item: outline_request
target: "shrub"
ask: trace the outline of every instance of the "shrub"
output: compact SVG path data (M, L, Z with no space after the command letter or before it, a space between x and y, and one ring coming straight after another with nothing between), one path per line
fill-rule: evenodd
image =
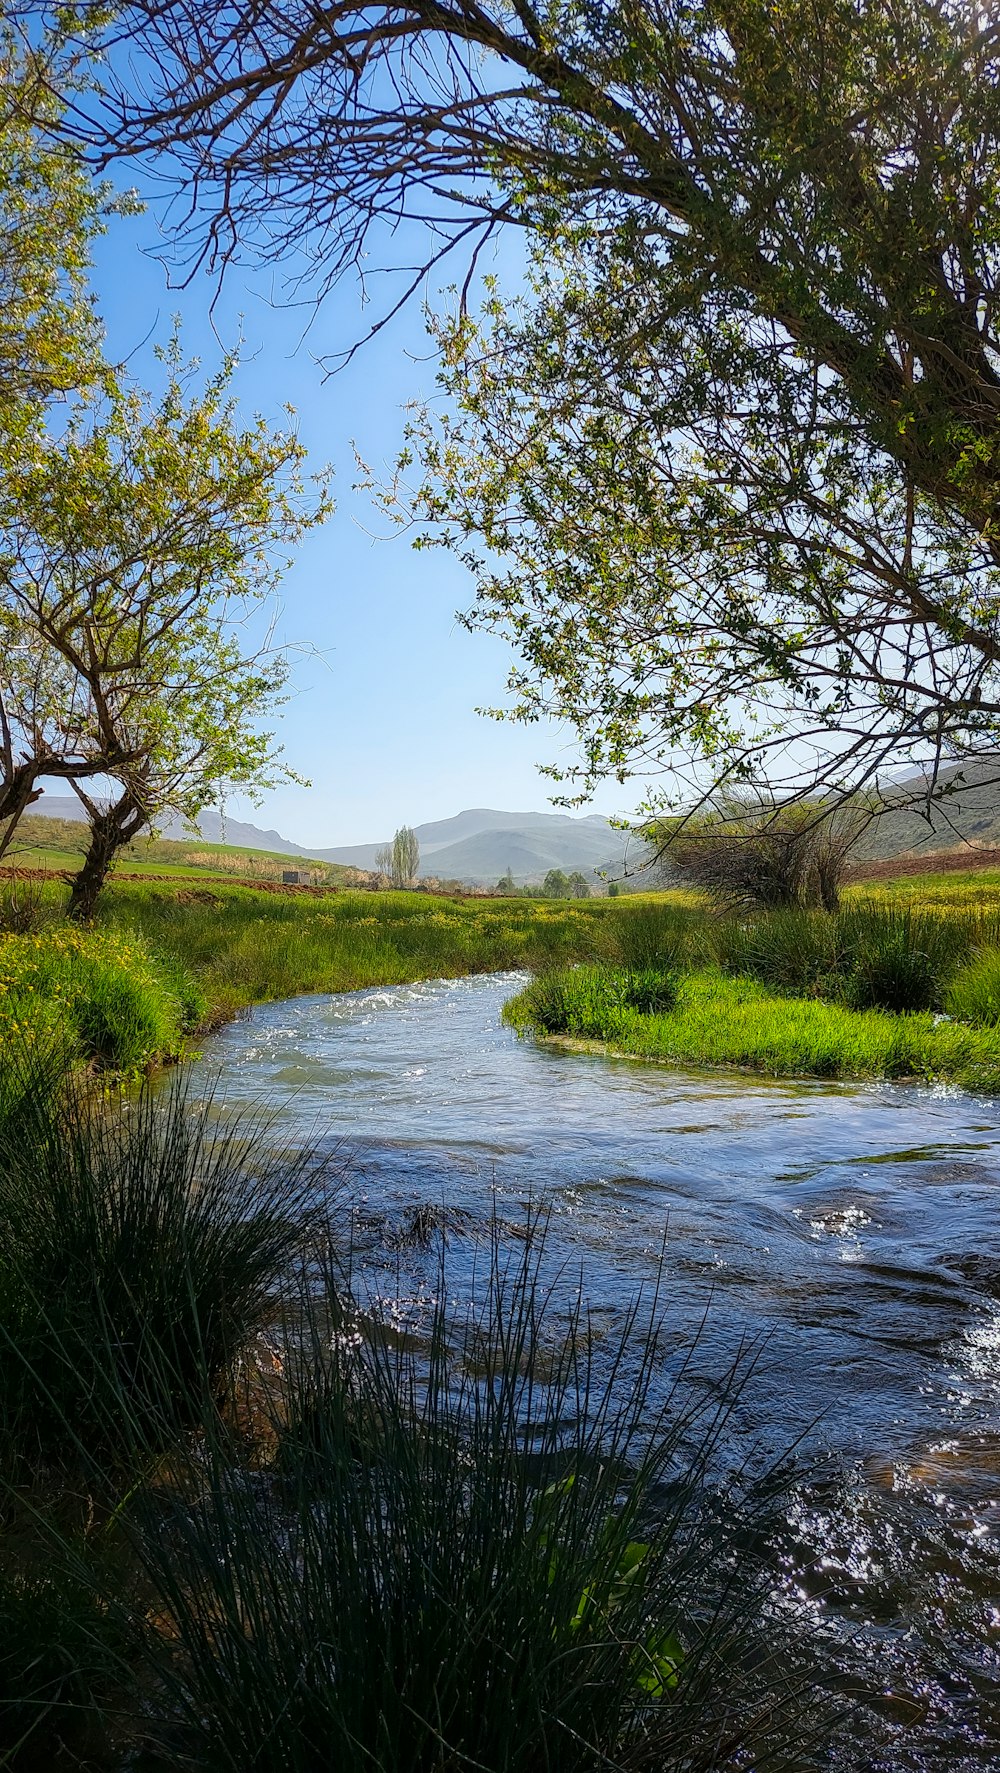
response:
M273 1476L234 1469L231 1448L210 1442L197 1472L197 1507L175 1494L143 1517L138 1554L173 1641L161 1642L152 1692L162 1697L169 1761L218 1773L311 1773L333 1766L346 1773L439 1773L470 1766L493 1773L591 1773L599 1767L652 1766L662 1771L717 1768L723 1740L729 1766L803 1767L795 1686L759 1623L763 1586L748 1548L760 1526L733 1495L719 1505L703 1473L733 1386L721 1380L722 1408L701 1421L673 1400L654 1408L649 1391L666 1353L656 1322L636 1337L638 1311L629 1314L616 1347L602 1346L599 1372L581 1305L558 1311L538 1279L536 1246L507 1261L493 1242L482 1307L454 1326L443 1271L432 1319L417 1337L369 1339L338 1299L310 1304L300 1361L291 1361L275 1427L281 1444Z
M821 802L792 802L777 804L762 797L733 796L715 811L649 828L649 840L659 844L668 862L720 904L733 908L776 909L819 906L830 912L838 908L840 885L849 852L862 828L865 817L863 807L825 808Z
M44 882L36 878L29 878L12 869L0 875L0 934L33 934L43 928L50 914Z
M141 1447L169 1444L178 1423L195 1419L211 1386L265 1313L280 1268L302 1233L303 1161L265 1170L257 1149L261 1129L252 1123L218 1124L209 1103L191 1104L182 1080L111 1106L67 1089L54 1095L50 1071L31 1065L0 1124L0 1415L6 1455L17 1460L119 1456L126 1422L135 1425Z
M584 1038L613 1039L617 1034L623 1013L632 1012L650 1015L666 1014L676 1006L679 988L679 975L648 969L637 971L609 968L579 967L538 977L515 999L517 1027L530 1027L542 1034L568 1034Z

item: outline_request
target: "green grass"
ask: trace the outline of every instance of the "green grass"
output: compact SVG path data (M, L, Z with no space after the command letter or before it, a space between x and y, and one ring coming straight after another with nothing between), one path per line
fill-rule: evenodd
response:
M987 973L1000 933L1000 916L968 894L955 906L913 905L879 895L855 899L837 916L796 911L753 918L717 918L692 896L670 895L584 901L456 900L416 893L344 891L313 898L279 896L228 883L179 890L155 883L117 880L102 899L99 924L90 933L44 928L36 936L0 937L0 1034L67 1037L79 1056L111 1068L132 1069L183 1050L184 1030L222 1020L255 1001L518 968L541 975L536 993L571 993L566 1032L681 1064L745 1065L782 1075L951 1077L982 1089L994 1087L996 1057ZM942 1010L957 1018L955 1026L932 1020Z
M0 1059L6 1068L20 1049L60 1047L69 1057L117 1072L137 1071L151 1063L181 1055L187 1031L201 1020L207 1006L196 984L169 954L155 954L141 937L122 929L84 930L61 925L30 934L0 934Z
M675 1010L667 1014L646 1014L624 1004L609 1004L607 973L579 967L552 979L539 979L507 1003L504 1020L519 1030L602 1042L621 1053L680 1065L743 1066L777 1076L947 1078L974 1089L993 1090L1000 1087L1000 1032L936 1020L932 1014L899 1015L875 1010L860 1011L812 999L777 995L752 979L728 979L715 972L693 972L681 982ZM553 1015L556 987L562 1002L562 1015Z
M605 952L615 930L629 925L634 911L615 912L615 901L459 901L410 892L343 892L315 899L262 894L237 886L213 888L209 900L187 900L154 885L118 881L106 895L100 914L104 928L137 930L161 952L170 953L196 977L217 1014L228 1014L248 1003L306 992L328 992L497 970L557 966Z
M455 900L419 893L346 891L316 897L275 895L242 886L204 881L190 889L117 879L102 897L97 925L81 931L59 922L60 891L54 883L44 887L34 934L0 935L0 1048L60 1042L77 1060L127 1072L182 1054L191 1031L216 1024L256 1001L516 968L549 969L599 957L626 961L637 972L680 952L702 914L675 905L612 901Z

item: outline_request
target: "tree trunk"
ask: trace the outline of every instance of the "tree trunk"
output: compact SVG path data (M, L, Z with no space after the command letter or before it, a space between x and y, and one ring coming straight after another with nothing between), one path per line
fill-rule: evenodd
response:
M102 811L91 810L88 847L81 868L73 878L67 912L69 917L76 922L88 922L92 919L98 899L118 850L127 845L148 820L148 814L131 789L127 789L112 806Z

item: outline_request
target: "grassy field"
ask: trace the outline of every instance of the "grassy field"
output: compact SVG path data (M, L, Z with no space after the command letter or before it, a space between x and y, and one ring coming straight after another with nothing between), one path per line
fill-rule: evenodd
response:
M605 1041L617 1050L684 1064L753 1066L779 1075L943 1077L992 1090L1000 1052L1000 884L952 876L853 888L840 915L794 912L749 918L719 917L693 895L678 893L595 900L453 899L416 893L340 891L319 895L277 895L218 880L155 882L119 878L108 888L92 931L67 931L59 920L60 886L45 886L31 930L0 938L0 1042L49 1040L84 1062L130 1071L183 1054L199 1032L259 1000L517 968L540 977L510 1015L521 1029ZM551 1018L559 991L566 1006L564 1027Z

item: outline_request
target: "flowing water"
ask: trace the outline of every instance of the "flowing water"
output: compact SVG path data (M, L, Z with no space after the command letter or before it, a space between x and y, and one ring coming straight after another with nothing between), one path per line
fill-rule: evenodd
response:
M748 1343L755 1361L733 1415L726 1452L734 1464L788 1457L796 1477L773 1553L784 1592L796 1595L846 1680L859 1677L882 1698L853 1712L851 1741L836 1763L846 1770L1000 1769L1000 1103L944 1087L777 1082L743 1074L693 1073L535 1046L499 1026L500 1005L522 982L510 974L302 999L258 1009L208 1042L206 1057L227 1102L268 1101L277 1141L319 1140L338 1214L352 1214L358 1265L380 1312L403 1323L416 1321L437 1279L438 1225L447 1239L448 1287L469 1286L478 1239L494 1215L515 1230L534 1206L551 1214L547 1259L581 1279L597 1325L616 1322L639 1286L650 1287L661 1263L667 1317L691 1384L709 1387Z

